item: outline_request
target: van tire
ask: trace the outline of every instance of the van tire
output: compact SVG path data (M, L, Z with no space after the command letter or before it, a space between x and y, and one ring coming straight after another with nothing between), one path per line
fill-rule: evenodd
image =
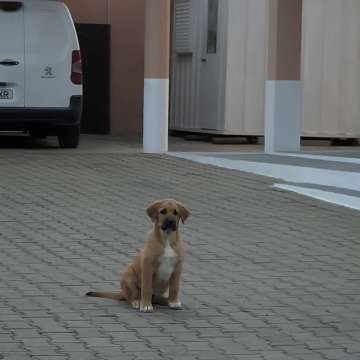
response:
M78 124L77 126L65 127L61 129L58 135L58 139L60 147L63 148L77 148L79 144L80 136L80 127Z

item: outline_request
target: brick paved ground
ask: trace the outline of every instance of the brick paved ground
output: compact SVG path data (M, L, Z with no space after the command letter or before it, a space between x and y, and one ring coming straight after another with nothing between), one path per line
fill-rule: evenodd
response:
M53 360L150 359L212 359L277 360L360 359L360 216L358 212L332 206L296 195L273 190L271 179L196 164L167 157L114 153L12 150L6 149L0 156L0 358L17 360L36 359ZM182 291L183 311L173 311L158 307L153 314L138 313L125 304L109 300L86 298L82 294L91 289L112 289L117 287L119 266L127 261L142 245L144 233L150 225L143 209L150 201L164 197L174 197L182 200L192 211L192 216L182 230L188 247Z

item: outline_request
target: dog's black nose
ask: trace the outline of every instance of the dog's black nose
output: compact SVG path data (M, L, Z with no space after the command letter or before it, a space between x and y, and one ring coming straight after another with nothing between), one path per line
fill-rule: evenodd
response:
M167 219L163 222L162 229L163 230L170 230L175 231L177 228L176 221L172 219Z

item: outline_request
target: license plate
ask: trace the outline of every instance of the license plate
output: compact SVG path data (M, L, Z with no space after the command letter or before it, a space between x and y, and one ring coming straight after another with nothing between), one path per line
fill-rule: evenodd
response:
M13 98L13 89L5 88L0 88L0 100L12 100Z

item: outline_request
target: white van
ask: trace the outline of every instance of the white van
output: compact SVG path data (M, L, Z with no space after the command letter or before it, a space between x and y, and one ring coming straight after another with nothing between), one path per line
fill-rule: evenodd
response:
M76 148L79 142L82 101L82 75L80 49L74 25L69 10L62 2L46 0L40 0L4 1L0 0L0 131L27 131L34 137L58 136L60 146L64 148Z

